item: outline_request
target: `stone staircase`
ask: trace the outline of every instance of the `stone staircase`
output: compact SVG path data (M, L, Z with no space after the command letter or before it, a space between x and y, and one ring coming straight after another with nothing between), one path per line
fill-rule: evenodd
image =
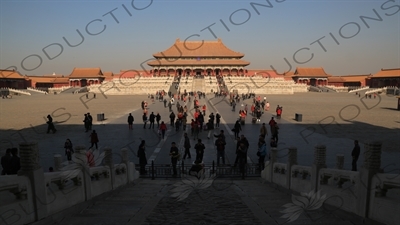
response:
M196 91L205 92L205 80L203 79L193 79L192 88L193 92L198 92Z

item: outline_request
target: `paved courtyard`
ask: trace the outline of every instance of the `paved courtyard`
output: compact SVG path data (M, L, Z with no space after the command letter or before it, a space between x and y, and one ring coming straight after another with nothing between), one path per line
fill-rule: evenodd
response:
M42 165L45 170L53 164L53 154L64 154L63 144L66 138L70 138L74 146L81 145L89 147L89 133L84 133L83 115L89 111L94 117L94 128L97 132L100 140L99 145L100 150L107 146L111 147L116 154L122 148L127 148L131 150L130 156L132 161L137 162L136 152L141 140L146 140L147 156L157 163L169 163L168 153L171 141L181 143L183 135L181 130L177 132L169 127L166 140L161 140L157 134L157 129L143 129L141 115L140 102L144 100L149 102L149 112L159 113L169 126L169 113L168 108L164 108L163 103L157 101L153 103L145 96L121 96L97 95L94 100L91 95L87 100L85 94L62 94L58 95L45 95L19 96L12 99L0 99L0 130L1 134L0 147L0 154L4 154L6 147L16 146L23 141L38 141ZM388 169L399 168L398 161L400 157L400 112L395 110L397 99L390 96L383 95L376 99L364 99L348 93L316 93L312 92L289 95L268 95L267 99L271 104L271 111L266 112L262 117L262 122L268 123L269 119L275 114L273 109L278 105L283 106L283 116L278 122L280 126L279 145L282 154L281 161L285 162L285 149L295 145L298 149L299 164L309 165L312 161L313 149L316 144L325 144L327 148L327 159L328 167L334 167L336 154L345 154L345 168L350 169L350 155L353 145L353 140L357 139L362 143L373 140L383 141L382 167L390 165ZM207 104L208 113L218 111L222 116L222 128L229 134L232 142L228 142L227 151L227 160L232 163L235 157L232 129L242 103L238 104L236 112L232 112L226 99L210 95L205 99L200 99L200 105ZM260 124L250 124L250 115L245 123L242 133L249 139L251 146L256 146ZM211 162L215 160L214 139L207 139L207 132L201 132L200 136L211 151L206 152L205 160ZM45 118L48 114L52 114L57 130L57 134L46 134L47 127ZM135 119L133 132L128 130L127 116L131 112ZM249 161L257 162L256 148L250 147L254 154L249 154ZM95 121L98 113L105 113L106 121ZM303 118L302 122L294 121L295 113L301 113ZM187 105L193 114L193 102ZM251 100L247 99L243 104L251 105ZM212 133L220 133L217 129Z
M80 145L89 147L89 133L84 133L83 114L90 112L95 120L98 113L105 113L106 121L95 121L93 128L99 135L99 150L109 145L115 154L114 161L121 160L117 157L121 148L128 148L131 161L137 163L138 159L135 155L141 140L146 140L146 148L147 158L158 164L169 164L170 160L168 156L171 141L182 144L183 130L176 131L169 126L169 111L158 101L152 102L145 96L105 96L99 95L94 99L86 99L85 95L60 94L62 95L44 95L24 96L1 100L0 120L1 138L1 155L7 147L16 146L23 141L38 141L40 150L41 164L44 170L53 165L53 156L64 152L63 145L66 138L70 138L75 146ZM181 182L186 178L168 180L158 179L154 180L140 179L129 185L111 193L107 193L85 203L35 224L144 224L148 225L163 224L287 224L287 219L282 217L285 204L292 202L291 193L280 189L257 178L243 180L225 179L216 179L207 187L193 190L182 202L170 197L174 184ZM352 94L342 93L303 93L294 95L266 96L273 109L278 105L283 106L283 116L278 122L280 128L278 162L286 162L287 147L294 146L298 147L298 164L303 165L312 165L315 144L325 144L327 148L327 166L333 168L336 163L336 154L345 154L345 169L351 169L350 155L353 145L353 139L359 139L361 143L373 140L383 140L382 167L388 172L398 171L400 154L399 148L400 124L399 111L395 110L397 99L389 96L382 96L378 99L361 99ZM209 95L206 99L200 99L200 105L207 104L208 114L219 112L222 116L221 127L227 135L226 164L232 164L235 158L233 136L231 129L238 116L238 110L242 107L239 103L234 113L224 99ZM318 210L302 213L292 224L380 224L348 213L323 207ZM155 129L143 128L140 105L141 100L149 101L149 112L159 112L168 125L167 137L163 140L159 138ZM248 162L257 162L256 145L260 124L252 124L248 117L241 131L250 141ZM210 163L216 159L213 134L207 139L208 132L201 132L200 137L206 145L205 162ZM44 117L49 114L53 115L57 131L54 135L45 133L47 128ZM135 118L133 131L128 130L127 116L130 112ZM262 117L262 122L267 122L275 114L273 110L265 113ZM294 113L301 113L304 121L300 122L294 120ZM188 105L191 119L193 109L193 101ZM243 104L251 105L251 100L247 99ZM185 163L191 163L193 159L186 159ZM211 132L219 134L219 128ZM358 164L362 166L362 154ZM192 158L196 154L192 148ZM195 142L192 138L192 147Z

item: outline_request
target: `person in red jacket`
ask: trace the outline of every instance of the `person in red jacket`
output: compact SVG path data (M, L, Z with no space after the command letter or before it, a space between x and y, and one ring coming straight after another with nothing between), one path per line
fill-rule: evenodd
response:
M160 128L159 129L161 133L162 139L164 139L166 130L167 130L167 127L165 123L164 122L163 120L160 125Z
M206 107L205 103L202 107L203 114L205 117L206 113Z

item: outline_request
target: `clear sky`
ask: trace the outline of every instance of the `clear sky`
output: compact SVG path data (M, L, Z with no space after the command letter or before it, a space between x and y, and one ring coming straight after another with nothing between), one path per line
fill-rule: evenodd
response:
M141 64L152 57L154 53L165 50L171 46L177 38L184 40L195 33L189 40L214 40L219 37L231 49L245 54L244 60L251 62L248 69L271 69L271 65L280 72L288 71L289 67L284 58L292 65L292 71L297 67L323 67L327 73L334 75L363 74L374 74L382 68L400 68L400 0L372 0L368 1L352 0L251 0L208 0L204 1L184 0L135 0L131 1L99 0L0 0L0 69L16 67L21 74L33 75L58 74L69 75L75 67L100 67L103 72L110 71L118 74L120 70L141 69ZM77 30L83 35L83 42ZM229 30L223 26L221 19Z

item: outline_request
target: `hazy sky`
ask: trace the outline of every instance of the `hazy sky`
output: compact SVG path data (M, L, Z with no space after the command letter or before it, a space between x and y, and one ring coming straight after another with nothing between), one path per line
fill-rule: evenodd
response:
M152 57L154 53L165 50L171 46L177 38L184 40L190 36L189 40L213 40L220 38L231 49L245 54L244 60L251 62L248 69L271 69L271 65L281 73L290 69L284 58L294 67L299 67L323 67L328 74L336 75L377 73L381 68L400 68L400 0L374 0L368 1L346 0L279 0L260 0L246 1L210 0L206 1L180 0L175 1L161 0L120 1L110 0L46 0L0 0L0 68L5 69L15 67L23 74L31 75L58 74L70 75L74 67L101 67L102 71L110 71L117 73L121 70L136 69L141 71L141 64ZM83 41L77 30L82 34Z

